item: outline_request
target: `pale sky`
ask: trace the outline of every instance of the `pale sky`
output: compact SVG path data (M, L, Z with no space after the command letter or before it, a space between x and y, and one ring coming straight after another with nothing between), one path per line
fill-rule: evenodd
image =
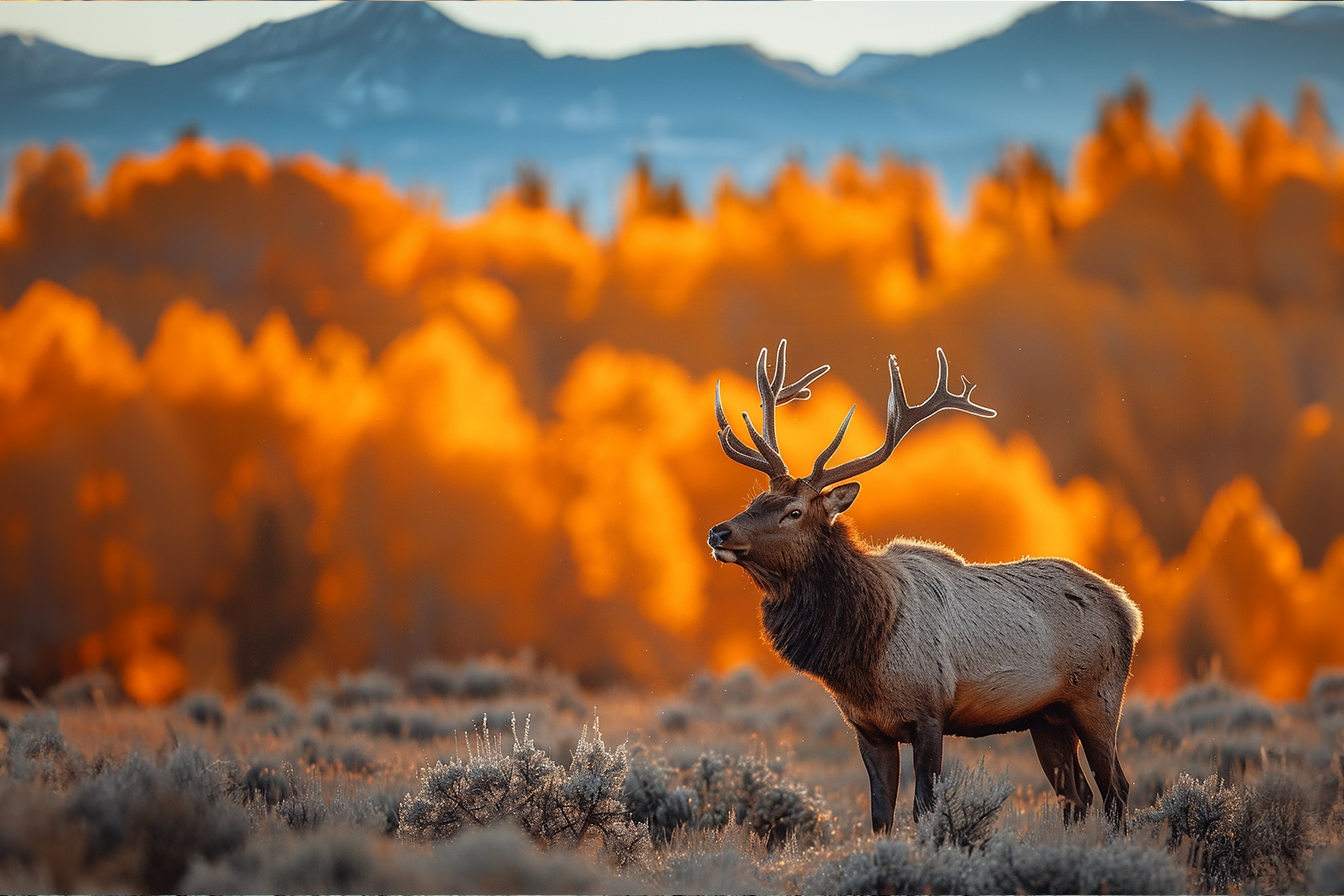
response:
M998 31L1045 0L961 0L957 2L836 0L818 3L483 3L439 2L435 4L460 23L477 31L522 38L547 57L569 54L613 58L651 49L747 42L773 57L803 61L828 74L839 70L861 52L931 54ZM330 4L321 0L261 0L241 3L115 2L94 3L0 2L0 30L29 33L94 55L168 63L192 56L263 22L294 18ZM1276 16L1311 3L1256 0L1223 0L1206 4L1233 14Z

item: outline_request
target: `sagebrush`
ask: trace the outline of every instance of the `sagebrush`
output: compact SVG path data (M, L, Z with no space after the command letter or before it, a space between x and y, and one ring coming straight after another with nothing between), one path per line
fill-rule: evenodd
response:
M1344 860L1344 737L1336 697L1338 674L1324 672L1302 704L1269 704L1210 679L1163 704L1133 698L1120 735L1135 770L1129 835L1108 829L1099 815L1064 828L1055 795L1037 790L1040 772L1029 736L948 741L934 809L916 825L909 816L909 776L901 799L906 813L890 837L874 838L869 829L865 771L853 758L853 739L823 691L798 675L767 678L749 670L699 678L657 703L622 693L585 694L571 679L511 660L420 666L407 681L384 672L347 675L299 694L261 683L232 698L200 691L163 710L136 709L90 675L63 686L39 707L5 704L0 711L0 887L9 892L155 891L796 892L1338 892ZM497 734L488 721L514 716L518 721ZM589 713L602 706L602 730ZM622 731L619 745L603 733Z

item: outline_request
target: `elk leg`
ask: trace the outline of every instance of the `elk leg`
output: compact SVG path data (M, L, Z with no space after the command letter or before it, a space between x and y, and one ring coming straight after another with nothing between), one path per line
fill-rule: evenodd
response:
M1078 736L1066 722L1041 722L1032 726L1030 730L1040 763L1055 792L1065 800L1063 811L1065 824L1083 820L1092 801L1092 790L1082 772L1078 759Z
M1075 806L1074 820L1080 822L1085 820L1093 800L1093 790L1085 776L1079 760L1077 748L1078 740L1077 736L1070 728L1075 746L1072 752L1073 772L1076 789L1082 801L1081 805Z
M924 813L933 809L935 801L934 794L934 778L941 773L942 763L942 725L937 719L927 719L916 723L912 744L913 751L915 782L914 816L917 821Z
M1113 783L1117 793L1123 832L1128 834L1127 820L1124 816L1127 806L1127 801L1130 790L1130 784L1122 769L1119 761L1117 748L1114 752L1114 770Z
M893 827L895 805L899 787L901 764L899 742L876 730L856 728L857 738L861 755L869 776L872 823L874 833L887 833Z
M1116 735L1118 727L1118 718L1110 719L1101 718L1099 713L1082 714L1075 712L1075 729L1080 740L1103 800L1109 825L1116 830L1126 832L1125 813L1129 788L1129 783L1120 769L1116 747Z

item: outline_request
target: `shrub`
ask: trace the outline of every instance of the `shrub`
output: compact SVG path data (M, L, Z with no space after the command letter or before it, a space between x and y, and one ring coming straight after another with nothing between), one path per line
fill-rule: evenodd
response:
M466 758L439 763L423 771L421 792L407 795L401 806L401 834L407 838L438 840L450 838L466 825L487 826L506 819L516 822L535 839L548 846L557 842L579 845L595 832L601 835L604 848L622 865L638 857L647 841L647 828L629 819L622 797L628 767L625 748L607 751L595 720L592 740L585 725L568 771L535 747L526 727L521 738L514 729L514 747L507 754L484 727Z
M913 847L909 842L880 838L874 841L870 849L860 850L825 865L808 879L804 892L835 893L921 893L926 889L921 878L923 872Z
M694 790L681 786L673 786L674 774L663 757L651 755L645 748L635 748L631 753L624 788L626 806L633 820L647 824L652 842L660 844L667 843L676 829L688 826L699 813L699 800Z
M376 789L359 797L346 800L350 805L349 813L352 820L357 824L379 828L383 834L391 836L399 832L401 803L405 793L382 789Z
M120 704L123 700L123 693L117 681L104 669L95 668L66 679L51 687L46 694L46 700L57 707L81 707Z
M349 795L340 790L332 800L326 800L322 779L312 776L301 776L296 780L293 793L275 805L274 812L290 829L301 831L310 831L325 827L340 826L373 830L381 834L393 834L397 830L400 795L380 790L364 795Z
M1319 669L1314 675L1308 690L1306 704L1313 712L1322 717L1335 714L1344 714L1344 669L1333 667Z
M1173 717L1168 708L1150 702L1137 695L1127 699L1120 722L1121 731L1128 731L1140 743L1151 741L1173 745L1179 744L1189 728Z
M728 703L748 703L756 699L763 689L763 680L759 672L752 665L743 665L725 674L718 684L723 700Z
M436 713L422 711L411 713L406 722L406 735L415 741L430 741L453 734L458 729L448 721Z
M329 824L337 817L337 810L324 798L320 783L311 778L301 783L294 794L276 805L275 813L289 828L297 830L314 830Z
M1344 765L1344 754L1332 758L1326 771L1320 780L1316 798L1316 813L1320 823L1328 836L1336 840L1344 839L1344 787L1341 780L1341 770Z
M90 889L87 885L80 886L79 858L84 852L83 835L63 812L59 795L44 786L19 782L0 776L0 892L9 893L33 892L71 892ZM40 890L22 886L29 881L46 883Z
M675 702L666 705L659 711L659 721L661 726L669 732L684 732L688 730L694 717L694 710L689 704L682 702Z
M593 863L560 850L540 854L521 832L504 825L487 829L467 831L455 841L436 846L432 852L414 850L355 829L335 828L312 834L255 841L237 853L215 863L198 862L183 883L183 892L227 893L232 892L319 892L342 893L394 892L523 893L615 893L617 883Z
M947 845L970 851L983 847L995 831L1000 810L1014 789L1007 778L994 777L985 771L983 758L974 771L955 760L948 761L934 783L935 806L919 822L919 838L937 847Z
M797 728L809 738L824 740L844 727L843 719L821 686L798 674L788 673L767 680L754 666L740 666L718 678L706 673L698 674L687 687L684 698L667 704L660 716L662 724L668 731L684 731L696 720L708 723L725 723L742 732L755 732L785 726Z
M1184 872L1165 854L1121 839L1096 848L1078 843L1050 844L1026 844L1002 833L987 840L982 850L972 853L953 848L937 848L928 842L911 843L883 838L876 839L869 848L829 862L807 880L804 888L810 892L868 893L1066 893L1092 894L1115 893L1148 894L1183 892L1188 889Z
M297 714L297 707L294 701L286 691L276 686L258 681L252 685L245 694L242 703L243 711L250 714L274 714L287 716Z
M309 714L312 724L321 731L325 733L330 732L335 720L335 711L330 701L323 700L313 700L310 704Z
M1136 699L1128 703L1120 724L1142 742L1157 738L1174 746L1193 733L1207 732L1215 734L1260 732L1274 727L1276 720L1274 710L1252 693L1240 691L1215 675L1186 686L1167 706Z
M670 769L665 759L638 748L632 756L624 786L625 804L632 818L648 825L653 841L665 844L679 826L694 830L720 830L730 823L743 825L772 850L795 838L800 845L809 846L826 842L830 817L820 796L809 795L802 786L781 777L782 763L770 763L760 756L727 756L712 752L702 754L689 769L678 773Z
M1237 690L1216 674L1184 688L1171 703L1171 712L1188 726L1189 731L1214 730L1237 731L1272 728L1276 721L1273 711L1253 693Z
M217 693L206 691L197 691L185 695L178 703L179 710L199 724L217 729L221 728L224 724L225 716L222 699Z
M455 842L438 846L427 864L430 881L436 892L493 893L617 893L617 883L599 867L577 856L558 850L543 854L537 851L520 831L509 826L496 826L491 828L468 832ZM451 886L445 889L441 882L450 880Z
M240 809L221 797L224 790L222 778L206 753L185 745L170 754L161 766L136 753L85 781L71 794L66 810L70 818L81 824L86 834L85 860L90 866L106 860L131 872L136 888L154 892L175 892L193 857L216 858L243 845L248 829Z
M239 808L221 797L224 790L220 769L203 750L181 744L156 762L136 753L117 763L101 760L85 770L86 774L64 794L51 791L44 783L0 780L0 865L8 885L27 879L48 882L48 891L94 890L173 892L194 855L219 856L242 844L247 828Z
M1048 844L1028 844L998 837L990 843L984 856L988 874L993 880L992 892L1008 893L1155 894L1186 892L1189 887L1186 873L1168 854L1135 842L1117 839L1100 846L1090 846L1078 843Z
M276 837L254 840L244 849L215 864L197 862L182 883L181 893L290 893L299 892L338 893L415 891L398 880L375 839L354 830L334 830L307 837Z
M1242 812L1242 796L1235 788L1228 786L1215 774L1201 781L1183 772L1154 807L1135 816L1136 827L1165 822L1167 826L1167 848L1175 852L1186 840L1190 841L1189 864L1199 871L1201 885L1209 889L1224 890L1243 875L1243 867L1236 840L1239 817Z
M826 822L829 816L820 797L810 796L801 785L787 781L760 756L726 756L712 752L702 755L690 771L689 782L698 799L697 827L723 827L732 817L737 823L746 825L772 849L782 846L790 837L796 837L800 845L808 846L823 842L827 839Z
M299 723L299 714L298 707L287 691L276 686L263 683L255 683L245 694L242 701L243 714L251 727L280 736L290 733Z
M267 808L273 808L283 800L290 799L295 793L295 770L290 762L272 759L252 759L246 766L240 778L234 784L233 791L246 803L257 801L264 803Z
M1140 763L1132 770L1131 787L1127 804L1131 810L1154 805L1170 785L1170 777L1174 770L1162 765Z
M59 720L55 712L29 712L16 724L12 724L7 733L7 745L4 766L15 780L36 782L47 786L68 787L85 776L88 770L88 764L82 755L68 746L59 726Z
M1344 849L1338 847L1319 856L1313 864L1308 892L1325 894L1330 893L1344 893Z
M657 858L655 867L657 874L648 892L713 893L751 893L798 892L797 880L773 881L770 870L782 869L783 863L772 862L764 843L743 825L731 825L717 830L685 828L678 831Z
M426 660L413 667L408 683L408 690L411 695L419 699L440 698L449 698L457 696L460 692L457 669L441 660Z
M496 697L509 693L526 692L525 680L516 670L501 662L494 662L487 660L469 660L460 667L458 682L458 696L475 699L483 699Z
M333 705L344 708L373 705L392 701L398 697L400 692L400 684L392 675L380 669L370 669L356 675L352 675L343 672L338 675L337 682L331 698Z
M1242 853L1241 860L1245 873L1261 887L1280 891L1300 881L1305 873L1311 845L1306 795L1296 781L1285 771L1276 769L1267 773L1256 782L1243 801L1243 811L1238 820L1237 837Z
M1154 808L1135 817L1138 825L1167 822L1168 848L1174 850L1187 839L1191 842L1190 865L1199 870L1201 885L1219 891L1244 880L1254 880L1261 888L1282 889L1300 881L1306 869L1311 842L1306 794L1287 772L1275 770L1264 775L1251 789L1226 785L1215 774L1201 782L1183 773Z
M367 733L373 735L380 735L400 739L406 731L406 721L399 712L382 706L376 706L367 713L350 719L350 726L351 730Z
M512 663L496 658L472 659L457 665L452 665L439 661L428 661L417 665L411 674L409 688L413 695L422 698L486 699L529 691L528 680L535 672L525 657Z
M366 745L357 741L339 741L327 739L320 739L309 735L302 738L299 745L302 761L311 766L336 766L355 774L364 774L372 770L376 763L374 758Z
M1245 779L1248 774L1253 774L1264 767L1267 751L1262 736L1246 736L1224 735L1215 737L1204 736L1193 738L1186 746L1188 755L1193 762L1209 763L1222 780Z
M481 700L513 695L546 693L553 696L557 705L581 711L585 702L580 698L577 684L572 676L549 669L538 669L533 656L526 651L511 660L494 657L474 658L456 665L437 660L422 662L412 669L408 685L409 694L419 699L444 698Z

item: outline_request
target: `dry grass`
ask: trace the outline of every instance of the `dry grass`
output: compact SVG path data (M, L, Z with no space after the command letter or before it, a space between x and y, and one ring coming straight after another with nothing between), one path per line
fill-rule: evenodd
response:
M1302 704L1270 705L1217 681L1201 682L1164 704L1131 698L1121 732L1121 756L1134 782L1128 837L1107 830L1099 815L1066 829L1025 734L949 742L937 809L918 826L912 822L908 753L896 831L880 839L867 832L867 781L851 735L823 690L800 676L764 679L750 670L697 680L657 701L625 692L584 693L569 678L524 664L492 660L419 668L405 681L374 670L310 688L307 699L261 684L232 699L197 692L169 709L139 709L121 703L96 681L70 682L42 707L0 705L0 891L359 892L1115 892L1338 891L1344 862L1343 710L1328 675Z

